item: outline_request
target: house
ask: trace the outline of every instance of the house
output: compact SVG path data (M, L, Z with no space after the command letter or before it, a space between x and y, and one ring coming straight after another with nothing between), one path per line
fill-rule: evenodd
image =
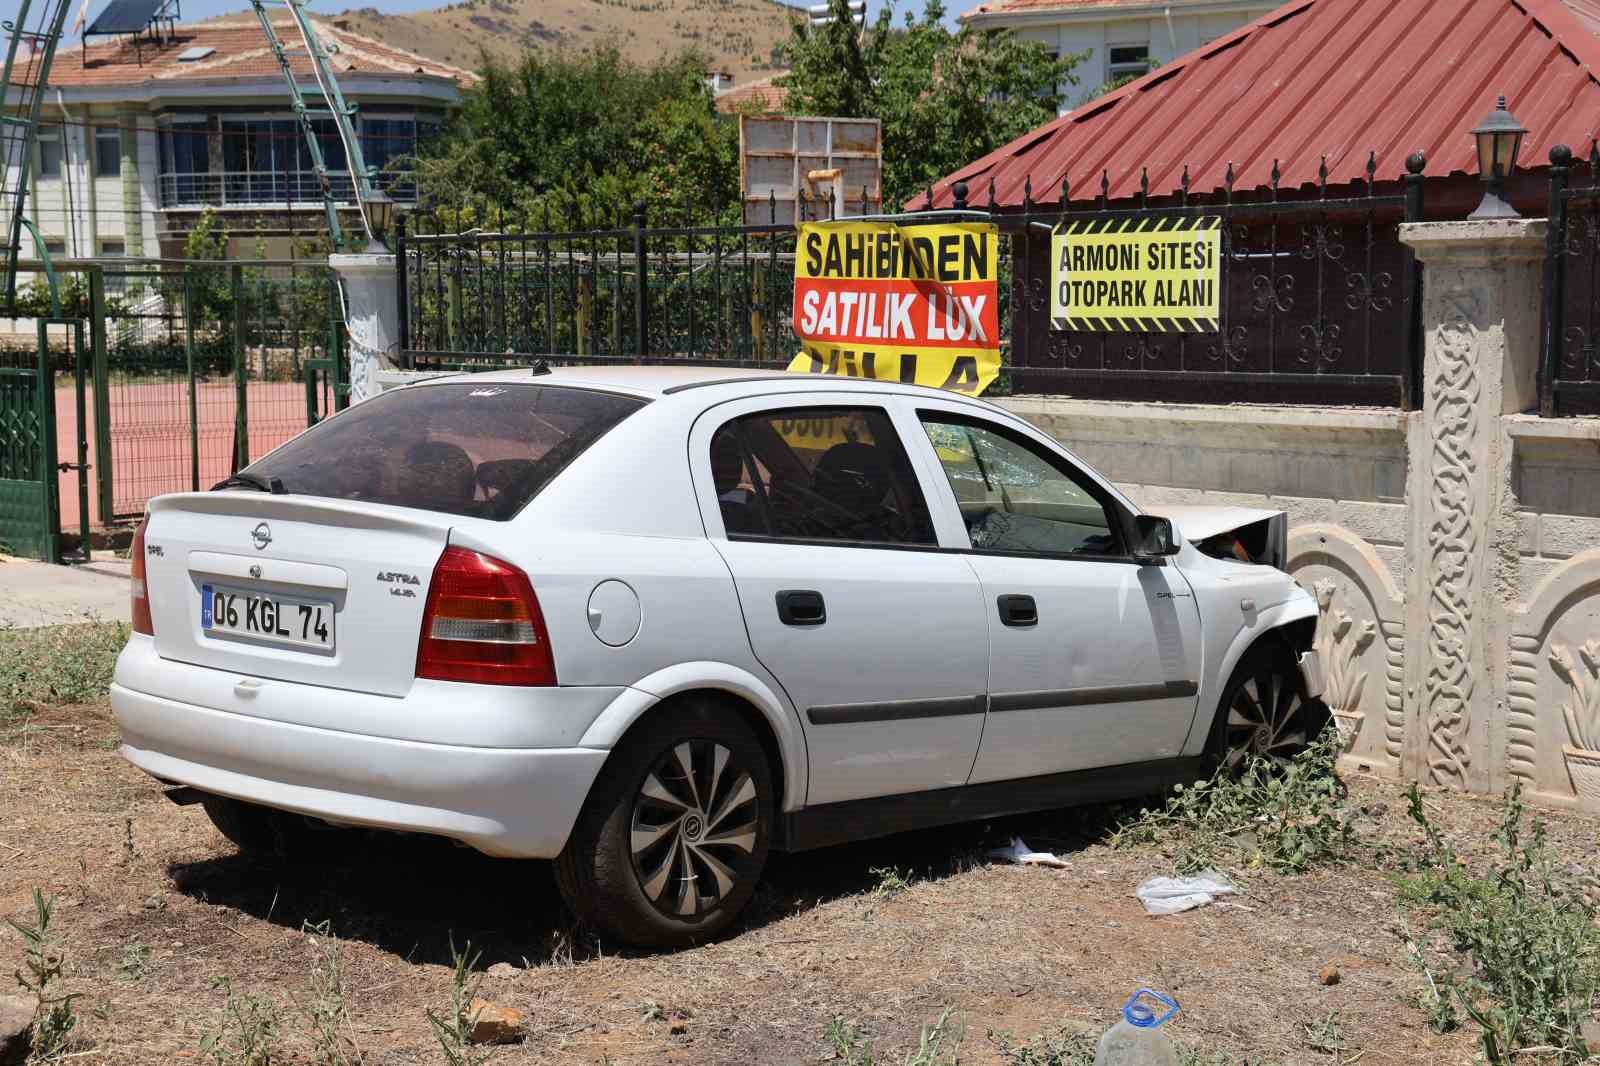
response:
M44 94L26 211L39 227L53 257L181 256L186 238L206 208L215 211L230 234L230 256L288 256L295 242L327 232L322 193L281 70L254 15L160 28L139 37L87 38L84 44L58 50ZM350 32L338 19L314 22L346 101L359 109L353 122L366 162L380 170L380 182L401 203L416 195L402 167L456 104L474 74ZM356 222L353 188L336 126L326 112L313 118L334 194ZM313 70L292 21L273 22L308 99L320 99Z
M780 71L736 87L718 90L715 97L715 106L720 113L727 114L751 113L768 114L779 114L783 112L788 90L776 84L776 80L787 75L789 71Z
M1056 56L1088 53L1075 71L1076 85L1063 86L1063 112L1117 84L1141 75L1224 35L1279 5L1281 0L1019 0L985 0L958 16L963 24L974 29L1008 29L1025 40L1040 41Z
M1463 219L1483 197L1472 130L1503 97L1528 131L1506 196L1523 215L1543 216L1549 196L1548 161L1552 146L1567 145L1585 160L1600 129L1600 4L1593 0L1291 0L1254 21L1020 137L956 171L904 206L909 210L955 207L959 183L970 207L992 210L1013 238L1013 378L1028 387L1106 398L1337 402L1392 405L1415 387L1404 339L1410 330L1412 257L1397 235L1401 219ZM1048 310L1051 224L1080 211L1183 208L1223 219L1220 333L1154 326L1115 333L1054 324ZM1327 292L1327 276L1345 279L1337 300L1296 297Z

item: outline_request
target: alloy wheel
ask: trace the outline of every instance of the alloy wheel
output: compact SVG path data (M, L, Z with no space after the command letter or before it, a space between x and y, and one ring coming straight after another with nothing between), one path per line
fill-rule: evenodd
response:
M1305 702L1298 685L1278 671L1266 666L1248 678L1236 689L1227 713L1224 763L1230 773L1237 773L1251 756L1270 759L1282 767L1308 746L1310 740L1306 728Z
M645 896L662 912L680 918L694 918L716 907L748 872L759 829L757 790L751 774L734 759L728 746L710 740L688 740L677 744L661 756L645 776L635 799L630 834L630 847L634 868Z

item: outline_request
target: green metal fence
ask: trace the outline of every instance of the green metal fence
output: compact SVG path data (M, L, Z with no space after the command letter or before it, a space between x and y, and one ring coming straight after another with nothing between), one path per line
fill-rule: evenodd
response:
M166 492L203 490L348 402L342 307L334 273L320 261L117 261L58 263L64 320L40 326L37 339L13 337L9 352L0 349L0 539L16 552L58 558L60 541L15 514L35 514L37 499L50 515L49 529L85 529L138 517L150 498Z
M95 380L103 429L97 437L97 452L102 458L99 514L112 520L137 515L151 497L167 492L201 490L279 444L345 403L341 312L334 274L322 263L249 261L230 263L147 263L103 270L107 288L104 373Z

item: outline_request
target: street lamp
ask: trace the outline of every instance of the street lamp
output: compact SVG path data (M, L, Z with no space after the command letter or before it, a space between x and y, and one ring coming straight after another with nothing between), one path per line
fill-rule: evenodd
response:
M373 240L367 249L368 253L385 253L389 250L382 243L382 238L390 232L394 217L395 203L382 189L374 189L370 196L361 203Z
M1515 218L1520 216L1504 197L1506 179L1514 170L1523 137L1527 131L1507 109L1506 96L1498 97L1497 108L1484 118L1474 130L1480 174L1487 187L1482 200L1469 219Z

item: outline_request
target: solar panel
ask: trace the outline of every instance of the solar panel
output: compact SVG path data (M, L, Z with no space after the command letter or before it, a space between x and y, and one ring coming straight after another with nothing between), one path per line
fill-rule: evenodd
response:
M110 2L89 27L84 36L139 33L145 29L159 10L164 6L164 0L110 0Z

